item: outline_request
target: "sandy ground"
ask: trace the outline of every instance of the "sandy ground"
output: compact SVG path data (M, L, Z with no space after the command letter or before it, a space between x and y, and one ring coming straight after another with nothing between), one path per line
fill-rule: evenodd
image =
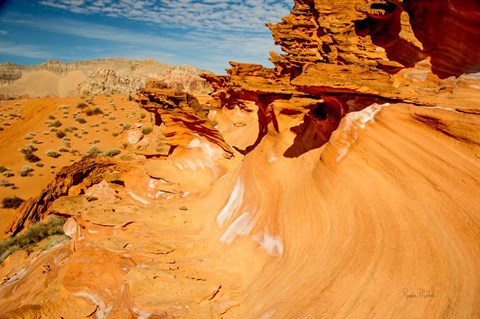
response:
M0 127L4 129L0 131L0 165L12 171L15 175L9 178L0 175L0 179L14 183L15 187L0 187L1 199L11 196L17 196L24 199L35 196L45 187L59 169L80 159L83 153L95 146L101 150L121 149L122 144L126 143L128 133L124 129L125 125L134 128L137 123L147 126L151 126L149 114L139 108L135 101L129 101L128 96L116 95L112 96L96 96L91 99L91 105L83 110L77 107L79 103L85 103L88 99L79 97L57 98L38 98L4 101L0 102ZM39 167L36 163L29 163L19 150L28 144L32 144L39 149L34 152L41 160L43 167ZM11 220L14 210L0 208L0 232L2 233ZM97 106L102 110L103 114L89 116L85 114L84 110ZM78 128L66 133L67 141L57 137L56 131L63 131L70 127ZM26 164L34 169L28 176L22 177L19 172ZM62 155L57 158L50 157L45 154L49 150L54 150ZM62 125L57 128L49 125L58 120ZM82 124L74 119L78 117L85 119L86 123ZM60 152L61 147L66 147L67 152ZM73 149L78 152L72 153Z

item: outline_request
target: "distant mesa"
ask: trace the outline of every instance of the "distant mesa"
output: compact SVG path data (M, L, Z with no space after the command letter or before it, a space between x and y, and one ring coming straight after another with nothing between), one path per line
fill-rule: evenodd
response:
M41 64L29 66L16 64L8 62L0 63L0 97L6 98L27 97L57 97L104 94L130 94L135 92L144 85L147 78L155 78L164 82L169 88L194 93L209 93L212 87L197 75L207 71L188 65L174 66L159 62L154 59L140 60L133 60L122 58L107 59L89 60L70 62L64 62L53 60L49 60Z

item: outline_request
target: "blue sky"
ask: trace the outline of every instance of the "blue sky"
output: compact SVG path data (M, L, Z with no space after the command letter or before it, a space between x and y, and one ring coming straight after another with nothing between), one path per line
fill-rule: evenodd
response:
M24 64L34 64L43 62L48 59L68 61L114 57L123 57L135 59L155 58L159 61L176 65L189 64L219 73L223 73L230 60L242 62L258 63L270 66L268 59L271 49L279 52L279 48L274 46L270 30L265 26L265 22L278 22L284 16L288 14L293 4L293 0L6 0L0 0L0 62L7 61Z

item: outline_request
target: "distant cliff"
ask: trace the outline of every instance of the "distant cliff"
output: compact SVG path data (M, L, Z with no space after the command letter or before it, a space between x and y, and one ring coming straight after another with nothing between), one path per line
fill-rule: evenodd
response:
M163 81L167 86L177 90L192 92L208 92L212 87L197 75L206 71L188 65L174 66L159 62L153 59L143 60L132 60L121 58L90 60L71 62L64 62L53 60L49 60L41 64L29 66L16 64L8 62L0 64L0 95L5 98L23 96L35 97L50 96L65 96L103 94L130 94L144 86L146 80L151 77Z

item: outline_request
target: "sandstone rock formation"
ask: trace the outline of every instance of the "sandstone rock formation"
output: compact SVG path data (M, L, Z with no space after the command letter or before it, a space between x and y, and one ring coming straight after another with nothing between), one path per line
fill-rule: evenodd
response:
M153 59L145 60L132 60L120 58L112 59L88 60L67 63L53 60L37 65L29 66L24 66L11 63L0 63L0 95L5 98L22 96L37 97L49 96L53 97L58 96L93 95L100 94L132 94L142 87L148 78L153 77L163 81L170 88L182 91L202 93L210 92L210 86L198 76L203 70L188 65L174 66L161 63Z
M8 318L43 316L124 318L475 318L480 315L480 204L478 200L480 193L480 82L478 44L469 41L478 28L479 4L472 1L415 1L330 1L296 0L292 13L277 25L268 25L285 55L272 55L273 68L232 62L227 76L203 75L216 89L209 106L186 93L173 92L154 80L137 94L139 105L155 115L154 133L146 149L134 149L131 157L119 162L99 163L99 169L83 175L81 186L55 196L41 195L54 201L27 218L30 222L50 213L70 218L65 227L72 240L44 253L11 255L0 267L4 282L0 286L0 313ZM94 159L87 159L64 172L91 167ZM46 193L65 188L59 176ZM46 206L37 199L21 207ZM455 38L451 36L461 28L466 35ZM67 188L73 184L67 173Z

